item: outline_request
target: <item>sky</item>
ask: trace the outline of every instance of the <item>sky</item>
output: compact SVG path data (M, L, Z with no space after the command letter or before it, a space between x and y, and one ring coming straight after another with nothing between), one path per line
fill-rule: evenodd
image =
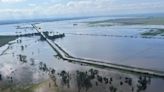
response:
M53 18L68 17L72 17L91 16L110 15L129 14L133 14L152 13L164 13L164 0L0 0L0 20L22 19L29 19L48 18Z

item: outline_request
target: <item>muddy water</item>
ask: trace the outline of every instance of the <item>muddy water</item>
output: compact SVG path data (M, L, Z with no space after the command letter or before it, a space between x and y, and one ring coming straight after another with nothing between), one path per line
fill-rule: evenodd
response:
M56 52L54 52L46 42L40 41L40 37L34 36L36 37L25 37L19 38L13 42L13 44L3 46L0 51L4 51L7 47L8 48L0 57L0 92L59 92L116 92L158 92L164 89L164 79L152 76L132 73L110 69L99 68L94 66L90 66L72 62L64 61L57 56ZM78 56L86 55L90 58L97 54L96 59L104 59L103 56L109 56L114 54L108 54L107 52L112 50L111 47L115 48L115 55L124 55L117 53L124 49L129 44L125 44L127 38L123 39L122 43L120 38L106 38L100 36L96 37L85 36L71 35L67 34L65 38L56 40L55 41L61 45L67 51L73 55ZM145 42L153 45L152 40L150 41L147 39L138 39L138 41L135 41L129 38L128 37L130 43L141 42L145 43ZM129 48L128 50L136 51L140 50L143 47L148 45L145 44L134 46L138 49ZM70 23L69 27L63 28L63 32L66 31L74 29ZM104 48L108 47L110 49L99 49L99 46L103 46L97 44L98 42L103 44ZM108 39L110 44L111 45L106 45L106 42L102 41ZM162 44L160 39L160 41L156 39L155 44ZM86 28L80 29L82 33L84 29L90 30ZM52 23L49 28L54 28ZM96 51L105 52L103 53L96 53ZM158 63L161 68L163 64ZM56 28L54 32L59 32ZM124 47L120 48L121 44ZM131 33L134 35L137 33ZM118 44L113 46L112 44ZM85 51L89 53L87 55ZM14 28L10 30L15 30ZM138 32L136 28L135 31ZM161 53L163 53L161 49ZM78 53L82 53L81 55Z

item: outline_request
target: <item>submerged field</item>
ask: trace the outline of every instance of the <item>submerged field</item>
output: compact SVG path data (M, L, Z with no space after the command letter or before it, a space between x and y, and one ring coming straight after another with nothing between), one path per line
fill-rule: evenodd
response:
M13 37L7 37L3 36L1 40L0 36L0 42L3 43L0 47L0 92L87 92L144 92L156 92L164 90L164 78L150 75L146 74L137 73L114 69L95 66L61 59L59 55L48 45L46 41L40 40L40 36L21 37L17 38ZM97 60L104 62L132 66L160 71L163 71L163 66L164 64L163 59L164 51L163 47L164 43L163 32L163 27L159 20L160 19L155 20L153 19L148 21L153 20L161 24L159 25L151 25L149 24L145 25L141 24L139 20L135 22L138 24L131 25L130 21L128 18L129 25L121 25L103 26L99 26L99 22L94 23L94 26L88 26L88 21L93 23L96 19L88 19L84 20L76 20L52 22L47 22L38 24L44 31L48 31L54 34L65 33L65 37L53 40L56 43L62 47L66 52L75 57L86 58ZM0 26L0 32L2 28L2 33L9 34L22 33L29 33L36 32L36 30L29 29L25 30L21 29L16 29L15 26L30 26L30 24L24 24L3 25ZM13 44L6 45L11 40ZM114 24L119 21L113 19ZM4 32L4 29L9 30ZM102 18L100 22L104 21ZM160 31L156 30L160 29Z
M17 38L14 36L1 36L0 34L0 47L6 44L11 41L15 40Z

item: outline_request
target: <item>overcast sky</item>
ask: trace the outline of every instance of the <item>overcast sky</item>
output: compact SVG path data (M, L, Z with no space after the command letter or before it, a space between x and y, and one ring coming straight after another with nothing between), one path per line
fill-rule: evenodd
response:
M83 16L100 15L104 15L123 14L144 13L153 13L164 12L164 0L0 0L0 20L12 19L33 18L38 18L57 17L62 17L79 16Z

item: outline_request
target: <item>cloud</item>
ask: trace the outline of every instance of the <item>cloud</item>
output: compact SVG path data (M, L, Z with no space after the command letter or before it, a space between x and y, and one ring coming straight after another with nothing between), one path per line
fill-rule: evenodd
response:
M38 5L31 3L27 5L31 6L29 7L34 7Z
M70 14L77 15L90 15L101 12L106 12L104 11L108 12L106 10L110 11L112 6L112 4L111 0L78 0L80 1L74 0L76 1L71 1L65 4L53 4L48 7L47 8L48 11L55 14L61 14L72 15Z
M26 1L24 0L0 0L1 3L16 3Z
M48 3L48 0L47 2L33 3L31 2L24 5L28 5L28 7L22 8L9 8L1 9L0 7L0 18L3 19L11 18L15 19L28 18L35 18L54 17L59 17L66 16L64 17L71 16L83 16L98 15L102 15L119 14L140 13L159 12L164 12L164 5L163 7L164 2L163 1L157 2L148 2L150 1L137 3L131 1L130 3L126 2L124 2L118 3L121 1L117 0L67 0L67 2L63 3L59 3L54 2ZM23 0L1 0L1 2L21 2L25 0ZM63 2L65 1L60 0Z
M0 18L3 19L25 19L32 18L36 15L35 14L36 9L29 8L27 9L0 9L0 15L1 13Z
M44 13L46 14L44 15L72 15L76 16L81 15L81 16L94 15L103 15L118 14L135 13L141 13L146 12L144 13L155 12L164 12L164 5L163 7L164 1L163 4L161 0L161 2L150 2L130 3L119 3L115 1L117 0L74 0L64 4L51 4L47 6L46 7L46 8L41 11Z

